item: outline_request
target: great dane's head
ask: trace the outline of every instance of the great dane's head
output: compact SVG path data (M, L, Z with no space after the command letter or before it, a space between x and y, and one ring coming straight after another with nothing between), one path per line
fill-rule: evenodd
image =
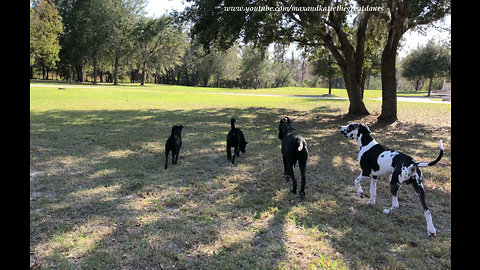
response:
M371 132L367 125L355 123L350 123L349 125L343 126L340 127L340 133L344 135L344 136L352 139L356 141L359 145L359 146L363 146L367 143L364 139L363 141L362 138L371 138L370 134Z

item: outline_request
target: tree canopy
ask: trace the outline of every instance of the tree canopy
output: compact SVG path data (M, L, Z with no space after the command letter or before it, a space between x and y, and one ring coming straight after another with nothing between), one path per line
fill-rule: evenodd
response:
M63 23L56 7L50 0L41 0L37 2L34 2L33 6L30 10L30 66L36 65L39 66L43 69L43 73L45 74L45 69L53 68L60 59L58 55L61 47L60 45L58 35L63 31Z
M444 46L437 44L431 39L425 46L422 46L414 50L403 60L402 67L402 76L408 79L416 81L423 79L424 80L429 79L428 96L430 96L431 88L431 84L434 77L447 75L450 71L451 62L449 49Z
M382 112L379 119L388 121L396 120L396 71L397 51L403 35L406 31L430 24L450 13L450 0L339 0L307 1L285 0L280 1L260 0L245 1L189 0L192 4L181 13L173 13L157 18L146 17L145 6L146 0L41 0L31 2L31 17L30 60L32 72L55 70L63 79L81 81L92 77L94 84L99 79L118 84L118 79L145 82L228 87L275 87L304 83L304 76L310 65L318 76L332 78L332 67L338 67L337 74L342 78L349 98L348 115L365 115L370 114L363 101L363 92L366 80L373 74L381 73L382 89ZM292 43L304 51L299 62L293 58L287 61L286 48ZM274 43L273 51L266 49ZM270 10L258 11L267 6Z
M450 0L445 0L399 1L395 0L319 1L318 2L287 0L276 2L265 0L243 1L189 0L193 5L187 8L184 17L193 23L191 34L197 42L208 48L215 43L226 49L239 39L246 43L252 42L259 47L265 47L274 42L281 43L297 42L302 46L316 47L323 46L329 50L342 72L350 103L349 114L360 115L369 114L362 100L362 86L365 78L364 67L369 41L382 37L383 48L380 61L380 69L382 76L382 113L379 119L390 121L396 120L396 91L395 64L397 51L402 35L408 30L417 26L431 23L443 17L450 12ZM303 9L294 9L288 7L311 7L318 5L325 8L314 12ZM267 11L260 12L256 10L264 6L274 7L283 12ZM379 55L378 50L371 50L370 55ZM365 10L358 7L377 7L371 10ZM376 26L383 31L373 31Z

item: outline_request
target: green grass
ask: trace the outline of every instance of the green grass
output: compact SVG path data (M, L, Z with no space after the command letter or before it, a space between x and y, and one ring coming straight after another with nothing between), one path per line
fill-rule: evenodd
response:
M285 95L311 95L323 89L291 88L253 90L221 89L175 86L109 86L93 87L85 85L64 87L31 87L30 92L30 171L30 235L31 259L45 268L117 269L174 268L199 269L417 269L422 268L445 269L451 266L450 142L451 125L450 104L398 103L398 122L388 126L375 123L382 107L380 101L366 100L365 104L372 115L363 118L345 119L349 101L282 97L218 95L211 92L259 93ZM356 161L357 145L338 134L338 127L351 121L369 123L376 141L411 155L418 161L433 160L438 153L438 140L444 140L445 154L438 166L423 169L427 200L437 232L437 238L428 238L421 207L411 187L402 187L399 196L400 208L388 216L380 212L391 203L387 179L379 180L377 186L377 205L368 207L356 194L353 181L360 171ZM290 116L296 129L307 139L310 153L307 169L306 201L300 202L298 195L288 193L292 185L283 181L279 141L277 137L279 118L284 115ZM226 159L225 140L232 115L248 140L247 151L232 166ZM183 144L178 163L164 170L164 144L173 124L183 124ZM363 183L364 190L368 193L368 183ZM335 90L337 96L344 90Z
M269 88L265 89L231 89L207 87L191 87L176 85L147 84L146 87L128 83L117 86L113 86L112 84L100 83L94 87L92 84L85 83L80 87L99 88L105 88L103 87L119 89L154 90L158 91L179 92L191 94L206 93L223 93L250 94L273 95L287 95L310 96L324 96L328 95L328 88L314 88L292 87ZM408 92L398 92L398 96L422 97L426 97L427 93L426 91L410 91ZM381 90L365 90L364 94L364 98L369 99L382 97ZM348 98L347 91L344 89L340 89L332 88L332 97ZM72 85L57 81L40 81L34 84L48 86L62 84L66 87L70 87ZM432 94L431 99L437 99L441 97L433 95Z

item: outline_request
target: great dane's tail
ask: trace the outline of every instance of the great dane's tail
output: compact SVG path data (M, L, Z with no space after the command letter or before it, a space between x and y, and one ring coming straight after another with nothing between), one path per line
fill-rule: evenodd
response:
M438 157L433 161L429 162L430 163L424 162L417 163L415 164L419 167L425 167L432 166L438 163L441 159L443 155L443 144L441 140L440 141L440 152Z

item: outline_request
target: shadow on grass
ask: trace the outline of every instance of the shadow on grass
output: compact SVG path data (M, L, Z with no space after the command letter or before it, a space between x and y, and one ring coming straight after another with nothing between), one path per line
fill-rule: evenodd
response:
M378 183L379 204L369 208L355 195L353 180L360 171L355 166L356 146L338 134L338 127L353 119L341 117L336 109L321 106L309 112L257 107L243 109L112 111L50 111L31 114L31 185L31 251L46 266L113 268L153 268L220 269L293 267L292 255L299 257L300 268L318 264L324 249L331 248L338 253L327 253L328 257L355 268L374 267L385 263L394 267L410 267L425 257L415 252L415 247L428 245L421 207L411 196L399 201L403 208L391 216L380 215L383 203L390 201L386 184ZM278 120L285 115L290 116L296 129L307 138L311 158L307 166L306 202L300 202L297 195L290 194L291 183L285 183L281 176L283 171L278 136ZM390 125L373 130L377 141L410 154L409 150L422 157L436 157L435 148L423 144L426 138L435 139L439 136L432 127L423 125L405 125L400 134ZM224 147L232 116L237 118L237 127L242 129L248 142L246 154L241 154L234 166L227 161ZM164 144L174 124L183 124L183 142L178 163L164 170ZM320 243L312 253L297 255L291 250L296 243L286 231L292 223L303 230L315 232L313 238ZM441 232L450 227L449 212L438 213L432 206L434 221L440 233L438 243L444 246L451 236ZM449 210L449 195L440 190L428 191L427 195L427 204L441 204L428 199L433 192L438 200L445 200ZM441 253L435 265L444 265L449 256ZM450 181L445 177L441 181Z

